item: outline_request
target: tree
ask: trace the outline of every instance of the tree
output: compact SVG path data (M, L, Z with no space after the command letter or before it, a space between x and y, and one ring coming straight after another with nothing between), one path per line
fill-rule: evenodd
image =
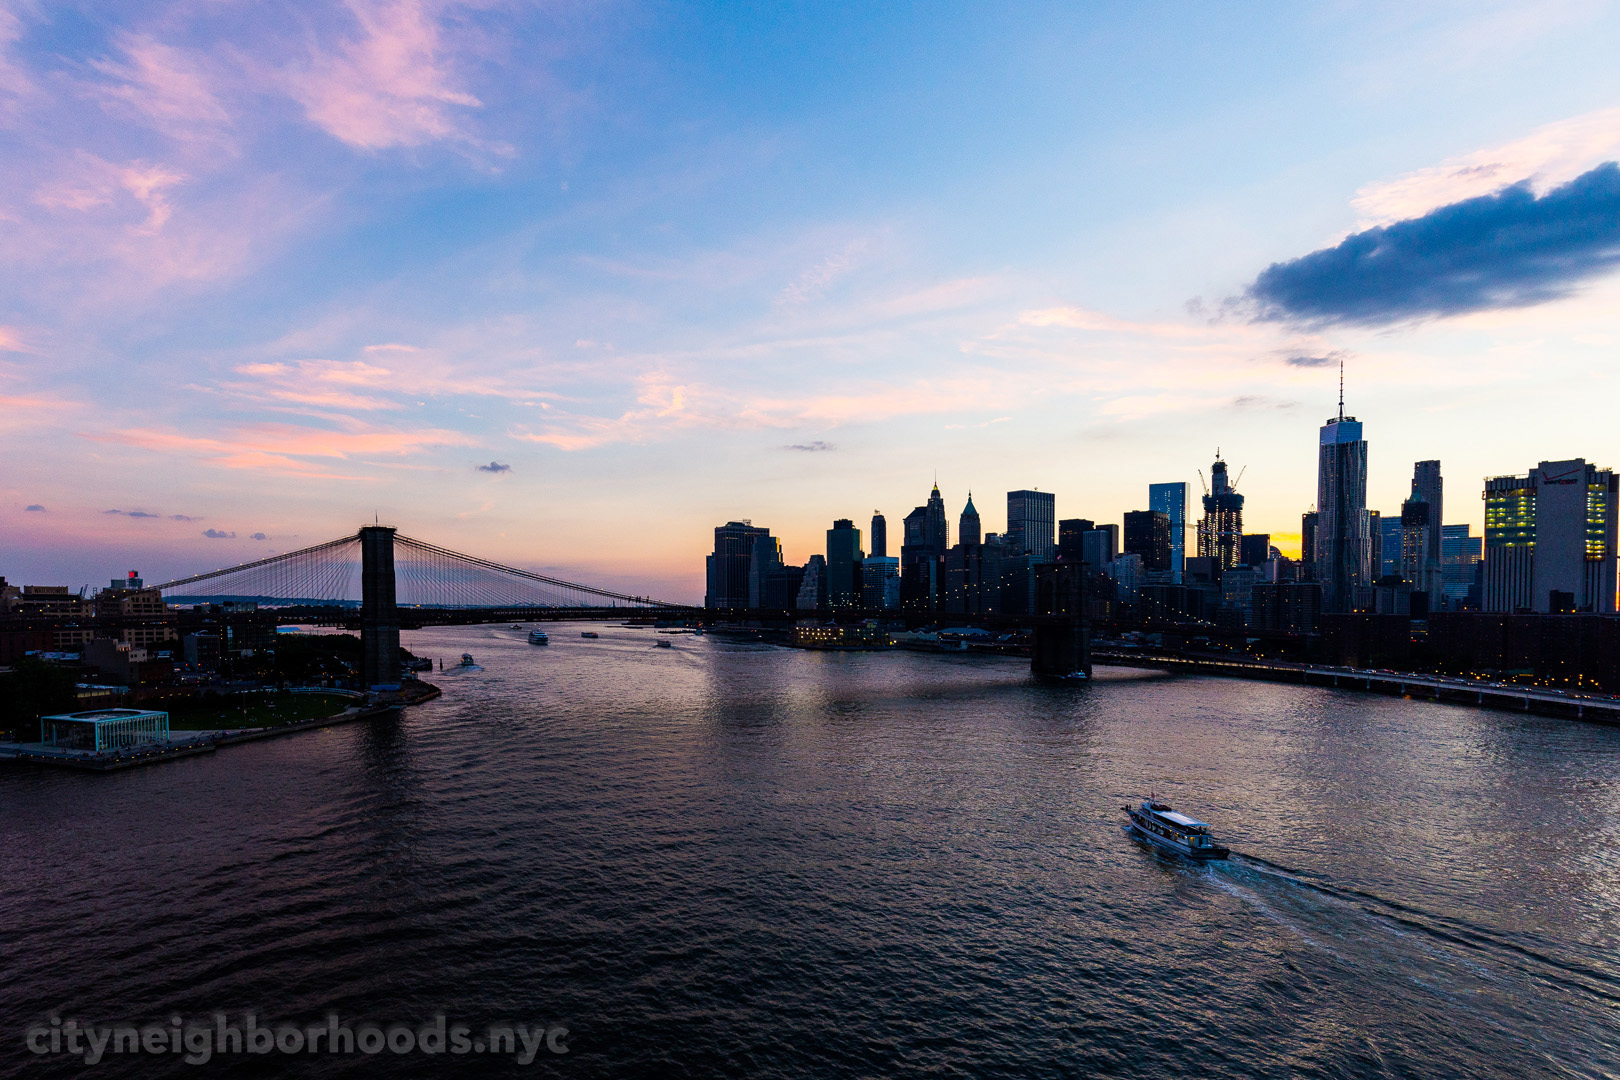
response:
M38 718L43 715L73 711L77 704L75 680L71 671L31 656L17 660L10 673L0 675L0 728L11 730L21 739L34 739L38 737Z

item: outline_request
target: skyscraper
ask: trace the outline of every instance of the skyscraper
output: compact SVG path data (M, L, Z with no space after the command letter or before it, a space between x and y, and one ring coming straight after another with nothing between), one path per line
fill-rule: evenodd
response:
M1542 613L1567 611L1616 612L1616 519L1620 501L1620 479L1612 470L1596 468L1581 458L1555 462L1543 462L1525 477L1495 477L1486 480L1484 611L1511 612L1522 609Z
M1213 558L1222 570L1240 565L1242 526L1242 512L1244 497L1229 485L1226 463L1217 455L1211 471L1210 492L1203 497L1204 515L1198 526L1198 550L1200 556Z
M1255 567L1261 567L1271 556L1270 534L1244 534L1240 541L1240 564Z
M1131 511L1124 514L1123 545L1125 554L1140 556L1143 571L1168 574L1171 568L1172 534L1169 515L1160 510Z
M1430 603L1438 604L1439 597L1431 593L1431 584L1438 593L1438 583L1431 581L1428 552L1430 533L1434 531L1430 515L1431 507L1415 495L1403 503L1400 519L1400 575L1409 585L1413 591L1430 593Z
M1448 607L1454 607L1461 601L1469 599L1475 576L1475 569L1481 558L1482 537L1472 536L1469 524L1441 526L1443 591Z
M1058 533L1057 556L1061 562L1078 562L1083 560L1083 535L1094 528L1094 523L1087 519L1063 519L1058 522Z
M902 606L910 610L926 611L941 608L944 583L944 559L948 546L948 523L944 503L936 482L925 505L915 508L905 519L901 552Z
M1426 556L1438 568L1441 562L1441 530L1444 518L1443 509L1443 480L1441 474L1441 463L1438 459L1415 462L1412 486L1412 497L1420 499L1429 506L1429 520L1431 527L1429 549Z
M959 544L966 546L981 544L981 535L980 518L972 500L970 491L967 502L960 518L959 529Z
M1055 546L1055 498L1052 493L1033 490L1018 490L1007 492L1007 529L1004 541L1012 546L1016 552L1029 554L1036 563L1052 562Z
M1183 482L1149 484L1149 509L1165 513L1170 521L1171 564L1172 584L1183 583L1187 513L1187 484Z
M1401 576L1402 522L1400 514L1385 516L1369 511L1369 529L1376 528L1379 533L1374 548L1378 561L1370 563L1374 580L1388 576Z
M768 535L755 537L753 552L748 575L748 607L753 610L767 605L763 602L771 574L781 569L783 564L780 543L774 536Z
M1314 508L1302 515L1301 550L1301 570L1300 581L1317 581L1315 558L1316 537L1318 528L1319 514Z
M865 555L861 548L861 534L850 519L837 519L826 534L827 550L827 600L831 607L857 606L861 603L863 583L860 565Z
M706 586L705 607L718 609L748 608L750 600L750 571L754 562L757 540L770 538L769 529L752 526L748 519L730 522L715 528L714 552L706 559Z
M928 544L940 557L949 546L949 532L946 508L936 482L925 505Z
M1315 549L1316 575L1323 588L1322 609L1325 614L1357 610L1359 590L1371 582L1369 519L1366 503L1367 445L1362 436L1362 425L1353 417L1344 416L1342 364L1339 412L1322 426L1319 437L1318 514Z
M878 558L883 558L887 556L886 543L886 519L880 511L874 510L871 522L870 537L871 555Z

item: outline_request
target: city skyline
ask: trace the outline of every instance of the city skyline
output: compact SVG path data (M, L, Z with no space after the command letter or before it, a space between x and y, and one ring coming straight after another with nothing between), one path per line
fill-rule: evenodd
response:
M1055 492L1057 516L1120 523L1152 483L1196 482L1216 446L1244 481L1244 527L1292 553L1316 490L1315 430L1335 411L1337 361L1346 360L1348 408L1367 429L1367 507L1399 515L1416 461L1441 460L1453 491L1444 523L1484 527L1475 485L1539 461L1616 462L1607 416L1620 296L1612 270L1620 186L1620 78L1602 50L1620 22L1611 9L1480 7L1416 17L1394 5L1341 11L1141 12L1132 7L852 11L557 9L398 2L210 12L155 1L100 11L0 8L0 234L9 253L0 313L0 521L11 579L83 585L137 567L153 581L322 542L376 517L488 557L676 600L698 600L713 524L741 516L768 522L792 560L809 556L832 520L883 510L894 530L936 469L952 523L973 490L986 532L1004 529L1000 492ZM1501 239L1528 221L1543 246L1516 250ZM1418 230L1438 259L1409 258Z

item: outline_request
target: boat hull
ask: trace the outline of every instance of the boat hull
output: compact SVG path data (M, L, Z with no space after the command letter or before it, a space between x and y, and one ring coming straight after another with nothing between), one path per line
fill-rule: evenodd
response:
M1220 846L1196 849L1140 828L1133 823L1123 826L1124 831L1136 839L1148 843L1157 849L1182 856L1199 862L1225 860L1229 855L1229 849Z

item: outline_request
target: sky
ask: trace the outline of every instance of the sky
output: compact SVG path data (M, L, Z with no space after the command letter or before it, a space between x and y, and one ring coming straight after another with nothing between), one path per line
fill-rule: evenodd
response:
M1195 500L1218 448L1247 498L1245 525L1291 552L1315 495L1317 427L1335 413L1342 360L1347 410L1366 426L1370 507L1398 513L1417 459L1442 460L1446 523L1481 525L1480 480L1564 457L1620 465L1612 416L1620 338L1620 6L1595 2L1380 4L715 4L212 0L0 1L0 573L14 583L100 585L132 568L154 582L319 543L377 519L437 545L614 589L698 602L714 526L736 518L772 527L792 563L821 550L832 519L886 512L892 536L937 479L954 519L971 490L987 531L1000 531L1008 489L1055 491L1058 516L1110 521L1146 506L1148 483L1185 480Z

